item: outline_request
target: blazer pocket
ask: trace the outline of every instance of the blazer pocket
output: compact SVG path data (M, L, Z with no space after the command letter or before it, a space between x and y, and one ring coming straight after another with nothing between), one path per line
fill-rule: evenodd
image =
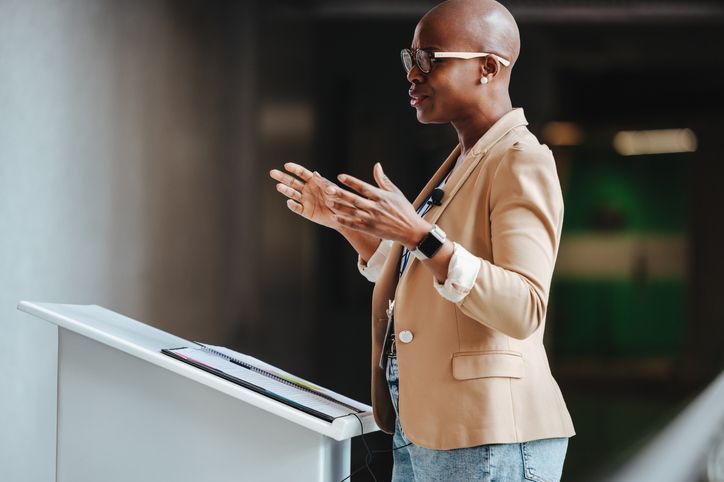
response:
M463 380L479 378L494 377L522 378L524 375L524 361L521 353L512 351L499 351L474 352L461 352L453 353L452 364L452 369L453 377L458 380Z

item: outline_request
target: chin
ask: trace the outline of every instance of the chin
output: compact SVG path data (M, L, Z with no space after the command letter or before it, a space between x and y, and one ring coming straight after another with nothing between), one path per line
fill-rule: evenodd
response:
M418 122L422 124L443 124L448 122L447 120L439 119L429 113L419 110L416 113Z

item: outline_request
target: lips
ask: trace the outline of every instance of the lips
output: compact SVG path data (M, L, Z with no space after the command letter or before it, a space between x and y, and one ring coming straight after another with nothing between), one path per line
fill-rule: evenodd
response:
M429 96L422 93L413 91L409 91L410 99L411 97L410 104L413 107L417 107L419 106L429 98Z

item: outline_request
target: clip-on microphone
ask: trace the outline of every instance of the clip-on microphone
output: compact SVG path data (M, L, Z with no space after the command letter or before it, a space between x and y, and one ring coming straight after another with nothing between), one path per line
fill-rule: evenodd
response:
M442 204L442 200L444 196L444 190L440 188L435 188L432 192L431 196L432 204L436 206L440 206Z

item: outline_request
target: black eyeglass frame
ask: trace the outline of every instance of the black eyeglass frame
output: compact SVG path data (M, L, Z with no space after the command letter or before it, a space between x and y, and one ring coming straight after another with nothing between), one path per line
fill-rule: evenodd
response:
M482 52L451 52L437 51L429 49L405 48L400 51L401 60L404 69L407 75L411 70L415 64L423 74L428 74L432 71L433 65L436 60L444 58L470 59L491 56L504 66L507 67L510 65L510 61L494 53ZM423 69L421 65L421 56L426 54L429 56L429 69Z

